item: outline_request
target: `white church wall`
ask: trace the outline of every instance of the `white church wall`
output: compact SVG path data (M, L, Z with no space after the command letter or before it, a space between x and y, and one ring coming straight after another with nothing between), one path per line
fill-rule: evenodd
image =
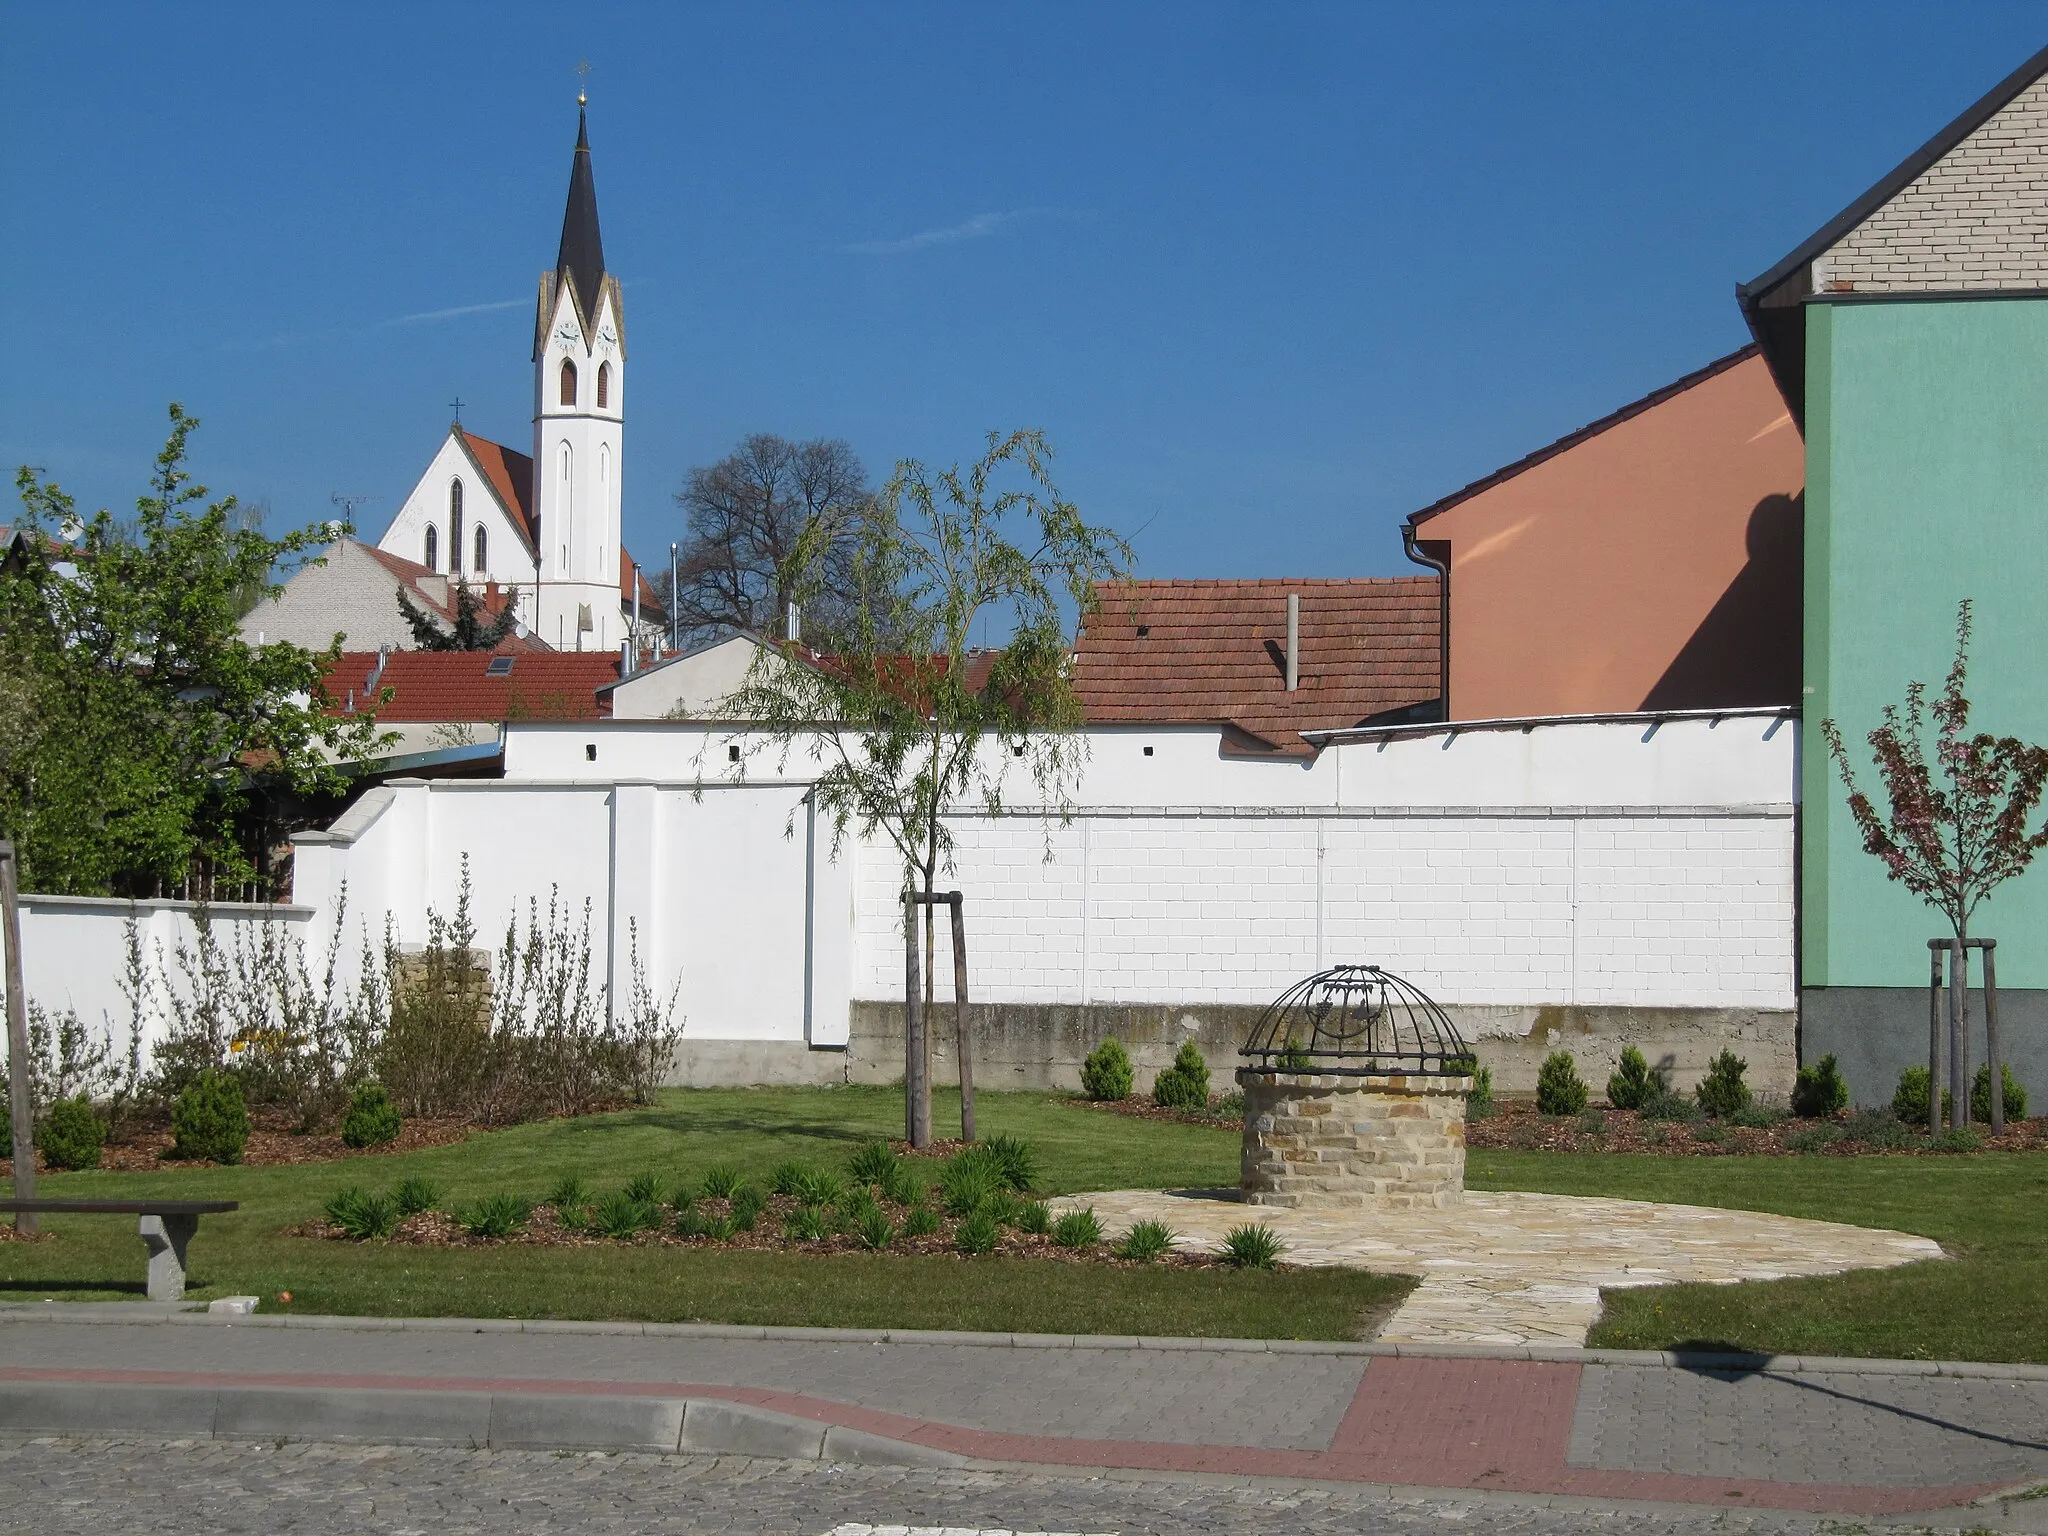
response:
M519 589L522 618L532 624L534 569L521 534L498 500L495 491L451 432L393 517L377 547L415 563L425 564L424 534L430 524L437 529L437 569L445 575L459 575L476 587L490 581ZM463 528L460 572L454 570L451 552L450 486L458 479L463 483ZM487 564L480 572L474 564L475 528L485 527Z

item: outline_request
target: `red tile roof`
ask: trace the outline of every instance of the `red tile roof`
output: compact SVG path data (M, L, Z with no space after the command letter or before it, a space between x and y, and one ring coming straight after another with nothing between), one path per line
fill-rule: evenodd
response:
M1098 588L1102 603L1076 644L1075 683L1091 724L1229 723L1286 752L1307 752L1301 731L1344 727L1429 703L1439 696L1439 596L1435 577L1368 579L1141 581ZM1291 695L1285 688L1286 598L1300 595L1299 687Z
M457 425L453 430L491 486L501 504L514 519L525 538L529 551L537 548L538 538L532 503L533 487L533 463L531 458L512 449L479 437Z
M625 549L620 547L620 592L623 611L630 615L634 605L634 582L637 573L643 621L659 621L666 618L666 611L655 588Z
M415 605L452 625L455 619L455 579L373 545L359 544L359 548L384 567L403 584ZM472 586L471 591L480 600L485 617L495 618L516 595L512 589L490 582L482 586ZM531 651L552 649L534 637L514 634L501 643L499 650ZM443 590L448 594L445 600L434 594ZM421 586L422 581L432 581L432 588Z
M327 678L327 690L339 708L347 709L352 698L358 706L382 688L391 688L394 697L379 709L378 719L393 724L448 721L498 723L510 720L595 719L609 714L608 701L599 701L595 690L619 680L619 658L613 653L539 651L517 653L394 651L387 654L380 674L376 652L344 652ZM512 661L510 674L498 678L485 674L492 661Z

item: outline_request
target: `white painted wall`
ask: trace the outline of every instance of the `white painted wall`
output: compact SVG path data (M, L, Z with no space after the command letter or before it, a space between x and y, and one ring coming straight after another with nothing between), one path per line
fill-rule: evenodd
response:
M1300 975L1341 960L1386 963L1447 1003L1790 1008L1793 1004L1793 846L1797 724L1762 713L1709 719L1559 723L1509 731L1414 732L1332 747L1311 764L1227 757L1215 728L1099 729L1067 823L1022 811L996 818L970 808L951 818L957 863L942 884L965 890L976 999L995 1003L1264 1002ZM401 781L370 791L331 831L297 838L296 908L277 915L318 952L346 899L347 954L390 915L404 944L424 941L429 908L452 911L466 859L480 946L497 949L507 921L554 893L574 911L589 900L598 969L623 990L631 935L660 991L678 983L689 1038L845 1044L850 1000L901 996L900 866L886 845L853 843L835 855L806 794L809 765L718 726L610 721L506 726L506 778L494 781ZM33 900L24 924L30 991L43 1002L116 1015L123 904ZM187 912L160 903L143 910L153 925L190 923ZM950 965L940 964L939 995L950 998Z

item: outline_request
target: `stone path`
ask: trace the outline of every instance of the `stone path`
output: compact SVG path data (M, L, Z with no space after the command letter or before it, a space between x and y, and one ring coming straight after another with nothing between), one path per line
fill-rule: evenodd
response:
M1382 1341L1500 1345L1581 1345L1598 1315L1600 1289L1689 1282L1729 1283L1893 1266L1945 1256L1933 1240L1897 1232L1759 1213L1615 1199L1514 1192L1466 1193L1459 1208L1386 1212L1303 1211L1242 1205L1231 1191L1124 1191L1075 1196L1053 1202L1056 1209L1091 1205L1112 1238L1142 1219L1163 1221L1196 1251L1218 1251L1228 1230L1252 1221L1270 1224L1287 1244L1286 1262L1314 1266L1354 1266L1424 1277L1378 1335Z

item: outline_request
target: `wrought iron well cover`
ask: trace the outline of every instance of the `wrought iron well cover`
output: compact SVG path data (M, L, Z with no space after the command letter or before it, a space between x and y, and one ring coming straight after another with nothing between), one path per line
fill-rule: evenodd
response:
M1472 1052L1442 1008L1414 984L1377 966L1341 964L1294 983L1267 1007L1240 1053L1257 1069L1350 1075L1413 1074L1460 1076L1471 1073Z

